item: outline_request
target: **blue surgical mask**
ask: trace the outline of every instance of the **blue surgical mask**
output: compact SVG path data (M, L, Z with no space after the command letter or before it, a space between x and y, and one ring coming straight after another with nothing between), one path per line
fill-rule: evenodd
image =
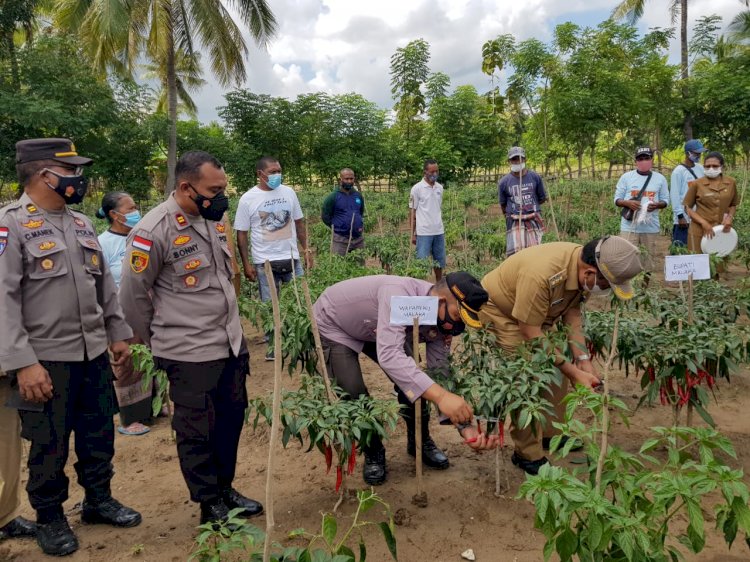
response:
M277 173L275 174L271 174L267 175L267 184L269 188L274 190L280 186L282 182L282 173Z
M433 175L428 175L427 178L430 182L436 182L439 176L438 174L431 174Z
M694 153L690 152L688 155L689 160L693 162L693 163L697 163L700 161L701 155L699 154Z
M141 214L137 209L131 212L126 214L119 213L125 218L125 225L131 229L135 227L137 223L141 220Z

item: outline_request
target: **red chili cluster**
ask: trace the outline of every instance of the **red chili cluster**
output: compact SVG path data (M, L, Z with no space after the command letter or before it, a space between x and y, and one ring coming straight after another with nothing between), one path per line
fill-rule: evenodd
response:
M353 441L351 451L348 458L347 474L352 475L356 465L357 445ZM326 445L325 448L326 470L326 474L329 473L332 465L333 455L333 450L330 445ZM343 470L341 465L337 465L337 473L335 491L338 492L343 480Z
M685 378L685 384L675 383L674 377L668 377L665 384L660 387L660 401L662 405L669 405L671 402L669 398L676 395L678 397L677 406L683 406L689 402L693 388L699 386L704 380L709 389L713 389L715 382L715 378L703 369L699 369L696 374L687 370ZM647 367L647 373L651 382L655 381L655 372L653 367Z

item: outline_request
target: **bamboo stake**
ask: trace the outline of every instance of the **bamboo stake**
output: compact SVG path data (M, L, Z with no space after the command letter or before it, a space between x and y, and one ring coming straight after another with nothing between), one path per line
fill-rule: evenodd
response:
M691 326L694 322L693 297L693 274L689 272L688 277L688 322ZM693 421L693 405L692 400L688 400L686 421L687 427L692 427Z
M345 255L348 254L352 239L353 235L353 225L355 217L355 213L352 213L352 216L350 225L349 236L347 245L345 253Z
M322 346L317 322L314 316L312 302L307 280L304 276L301 281L306 303L308 313L314 338L315 345L317 356L318 368L323 378L329 403L334 403L338 400L332 389L329 377L326 368L324 352Z
M548 190L547 197L549 203L549 207L553 226L555 233L557 241L561 241L560 235L555 215L553 203L551 196L550 190Z
M600 491L602 474L604 462L608 446L609 414L608 404L609 398L609 375L613 360L616 353L619 323L619 317L621 308L618 306L615 310L615 315L612 339L608 357L603 370L603 398L602 421L602 427L601 448L597 465L595 479L595 486L597 491Z
M426 496L423 491L422 468L422 398L418 398L415 404L415 440L417 491L417 496L426 500ZM415 316L413 319L413 355L415 363L419 366L419 318Z
M278 437L280 420L281 382L282 372L281 335L281 322L278 293L275 289L273 272L270 263L267 259L264 265L265 274L270 288L274 321L274 380L271 429L270 433L267 466L265 505L266 515L266 537L263 555L263 562L270 562L272 535L275 525L273 498L273 480L275 461L275 449Z

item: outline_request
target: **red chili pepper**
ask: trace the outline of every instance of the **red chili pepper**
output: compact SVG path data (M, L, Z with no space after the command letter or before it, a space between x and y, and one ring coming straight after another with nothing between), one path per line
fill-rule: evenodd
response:
M353 474L356 463L357 445L353 441L351 451L349 458L348 467L348 474L351 475Z
M647 369L647 373L649 377L651 383L655 381L655 371L654 367L650 366Z
M668 404L667 392L665 387L663 386L659 388L660 398L660 404L664 406Z
M326 474L328 474L332 465L332 457L333 453L332 448L330 445L326 445L325 448L326 471Z
M713 389L715 382L715 380L713 376L706 373L706 381L709 388L709 389Z
M504 424L501 420L498 423L498 431L499 437L500 447L504 447Z
M677 389L680 399L679 404L680 406L685 405L689 401L690 397L690 391L687 385L684 387L678 384Z
M339 466L337 466L337 476L335 490L338 493L341 486L343 478L342 468L339 464Z

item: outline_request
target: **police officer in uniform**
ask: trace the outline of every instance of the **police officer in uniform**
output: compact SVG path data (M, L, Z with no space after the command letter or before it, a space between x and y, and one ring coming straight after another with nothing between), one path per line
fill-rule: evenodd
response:
M66 207L82 201L88 186L82 171L93 160L79 156L69 139L22 140L16 144L17 173L25 192L19 200L0 210L0 286L0 367L11 375L11 404L19 409L23 437L31 441L28 463L29 475L27 487L30 503L37 513L37 542L46 554L63 556L78 549L78 544L61 507L68 496L68 479L63 471L68 457L70 433L75 432L76 474L85 491L81 520L87 523L104 523L125 528L141 523L141 515L112 498L110 490L114 444L113 415L116 409L108 347L115 365L125 365L131 360L127 341L133 334L122 316L113 279L105 263L94 228L87 217Z
M593 388L601 383L586 349L580 305L589 295L606 294L611 287L620 299L629 299L634 295L628 281L642 271L638 248L623 238L614 235L593 240L584 246L567 242L550 243L528 248L513 255L482 279L482 285L489 295L489 301L479 312L480 320L494 332L501 347L511 353L524 342L540 336L560 319L570 328L568 337L569 347L574 360L570 362L561 354L555 364L563 375L560 385L553 386L547 398L555 409L555 415L548 418L544 428L513 428L511 434L516 448L511 461L529 474L537 474L540 467L547 462L544 452L554 434L553 421L562 421L565 411L562 400L567 393L568 381Z
M249 357L240 323L237 301L232 282L232 257L227 238L228 226L224 218L229 203L225 193L227 179L221 163L205 151L190 151L181 156L176 167L176 189L167 200L149 212L129 234L119 296L127 319L137 335L150 346L158 367L165 370L170 380L170 397L176 405L173 420L181 469L192 500L201 504L201 523L225 520L230 509L243 508L245 517L262 513L262 504L243 496L233 488L238 444L247 404L245 378L249 372Z

